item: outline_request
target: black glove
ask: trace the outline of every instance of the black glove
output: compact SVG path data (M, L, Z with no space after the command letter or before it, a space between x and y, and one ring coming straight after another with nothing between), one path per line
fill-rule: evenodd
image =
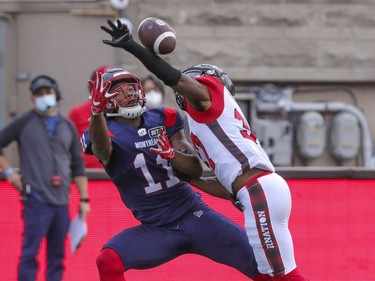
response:
M103 30L112 36L112 40L102 40L103 43L109 45L113 47L117 47L122 48L128 51L135 42L130 31L127 26L122 23L118 18L116 22L118 24L117 25L113 23L109 18L107 22L110 27L111 28L109 28L105 26L101 26L102 31Z

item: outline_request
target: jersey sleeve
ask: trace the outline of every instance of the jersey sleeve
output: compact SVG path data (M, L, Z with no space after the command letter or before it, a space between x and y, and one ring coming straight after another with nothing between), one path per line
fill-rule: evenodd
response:
M73 177L78 176L82 176L86 175L85 170L85 165L84 160L82 156L78 140L78 135L76 129L74 125L69 119L63 118L69 128L71 133L72 133L73 140L70 147L71 161L71 165L72 175Z
M184 126L184 121L181 115L176 109L168 107L164 107L165 125L168 135L168 136L172 136L173 135L178 131L182 130Z
M201 84L205 86L209 90L211 97L211 107L204 111L200 111L196 110L190 106L186 102L186 110L190 116L196 121L200 123L209 123L214 121L220 116L224 109L224 95L225 87L219 79L213 76L205 75L205 76L193 78Z
M0 155L3 155L3 148L13 141L18 139L24 127L32 117L33 112L30 110L16 118L4 128L0 131Z

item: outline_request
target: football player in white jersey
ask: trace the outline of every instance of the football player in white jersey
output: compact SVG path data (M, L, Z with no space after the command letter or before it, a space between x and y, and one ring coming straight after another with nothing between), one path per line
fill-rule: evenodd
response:
M187 111L191 139L197 154L215 174L218 180L218 189L222 185L239 200L243 207L245 226L249 242L253 248L259 271L264 275L264 280L280 280L297 281L308 280L298 271L294 256L293 241L288 227L288 223L291 210L291 197L289 188L285 180L277 174L267 155L252 132L246 119L234 98L235 90L233 83L227 74L216 66L205 64L196 65L182 72L174 68L152 51L135 42L128 28L118 20L116 25L108 19L109 27L104 26L100 27L111 36L111 40L102 40L106 45L122 48L133 55L141 61L147 69L175 91L176 100L181 109ZM203 181L196 181L195 185L201 182L208 183Z

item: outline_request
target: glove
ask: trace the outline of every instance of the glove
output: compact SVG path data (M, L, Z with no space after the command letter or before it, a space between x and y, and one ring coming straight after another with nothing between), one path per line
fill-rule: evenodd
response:
M95 77L95 81L89 80L89 83L91 87L91 97L90 95L91 103L91 112L93 115L97 115L103 112L106 107L107 104L110 99L113 98L119 94L117 93L108 93L108 91L111 86L111 82L106 82L103 86L103 74L101 73L96 72Z
M122 48L126 50L130 50L129 49L135 42L130 31L127 26L122 23L118 18L116 22L118 24L116 25L109 19L108 18L107 22L110 27L111 28L109 28L105 26L101 26L102 31L103 30L112 36L112 40L102 40L103 43L109 45L113 47L117 47Z
M161 128L160 131L159 136L157 142L158 146L157 150L156 148L150 148L150 151L160 155L163 159L165 159L169 161L175 156L175 151L172 146L171 146L166 132L164 128Z

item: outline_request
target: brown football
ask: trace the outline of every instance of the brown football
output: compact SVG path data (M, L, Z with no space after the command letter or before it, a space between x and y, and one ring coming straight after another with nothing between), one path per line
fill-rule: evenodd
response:
M143 46L153 51L157 54L165 55L171 53L175 49L176 45L176 35L174 29L167 23L161 19L157 18L150 17L145 19L139 24L138 31L138 37Z

